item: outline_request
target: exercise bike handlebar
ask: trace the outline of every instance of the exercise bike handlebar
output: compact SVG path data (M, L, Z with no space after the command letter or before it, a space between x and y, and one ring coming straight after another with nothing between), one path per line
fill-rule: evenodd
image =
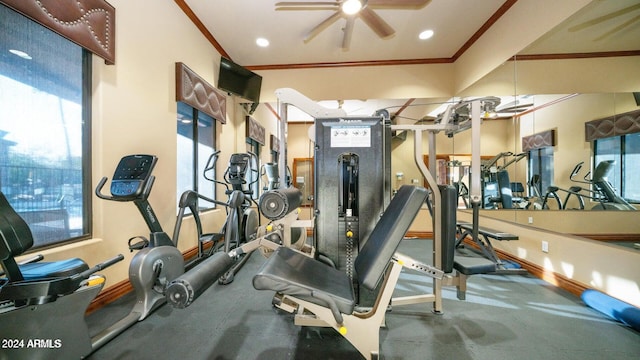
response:
M89 278L93 274L106 268L120 261L124 260L124 256L122 254L118 254L118 255L104 262L98 264L93 267L73 276L73 280L81 280Z
M113 197L111 196L107 196L102 194L101 191L108 179L107 177L102 177L102 178L99 182L95 190L95 192L96 196L102 199L109 200L113 200Z
M117 201L124 202L131 201L133 196L121 196L123 197L108 195L103 195L102 190L108 179L107 177L102 177L95 189L95 193L97 197L106 200L113 201ZM151 175L147 181L145 182L144 187L141 193L135 197L143 200L147 199L151 191L153 184L155 180L155 176Z

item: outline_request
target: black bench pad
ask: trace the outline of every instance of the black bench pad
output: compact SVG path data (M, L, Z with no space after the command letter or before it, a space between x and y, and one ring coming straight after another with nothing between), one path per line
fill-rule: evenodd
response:
M479 227L478 233L484 236L500 241L518 240L519 238L518 236L510 233L501 232L493 229L483 227ZM464 230L470 232L473 230L473 224L467 223L459 223L457 226Z
M491 273L496 271L496 264L493 262L485 258L476 257L460 256L456 256L454 259L454 268L461 273L467 275L483 274L487 273Z
M253 287L258 290L272 290L286 295L290 295L315 304L327 307L332 307L332 302L342 314L352 314L355 304L355 299L352 281L344 272L333 268L321 262L286 247L279 247L265 263L261 269L253 278Z

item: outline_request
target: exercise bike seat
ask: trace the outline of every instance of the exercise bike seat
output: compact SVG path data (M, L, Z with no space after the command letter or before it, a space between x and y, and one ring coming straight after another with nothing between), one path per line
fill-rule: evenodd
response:
M68 277L81 273L89 269L89 266L82 260L78 258L72 258L64 260L52 262L39 262L24 264L19 266L21 272L24 280L34 280L47 278Z
M33 246L33 237L31 231L26 223L11 206L2 193L0 193L0 260L6 272L3 277L7 278L8 282L27 280L37 280L51 278L68 277L80 273L89 269L88 265L80 259L76 258L52 262L36 262L18 265L15 258L23 253Z

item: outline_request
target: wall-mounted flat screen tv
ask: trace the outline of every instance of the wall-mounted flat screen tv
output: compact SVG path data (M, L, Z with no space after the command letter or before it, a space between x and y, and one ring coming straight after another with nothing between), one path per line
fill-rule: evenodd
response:
M261 87L262 77L239 65L226 58L221 57L220 67L219 71L217 88L219 89L238 96L247 100L255 104L259 103Z

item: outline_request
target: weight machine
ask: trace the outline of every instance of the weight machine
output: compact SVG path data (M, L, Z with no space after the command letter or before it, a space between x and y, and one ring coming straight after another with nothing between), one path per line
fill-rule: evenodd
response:
M442 312L441 285L457 285L459 298L464 299L467 276L495 270L495 264L483 258L460 262L454 260L456 195L453 186L433 193L437 209L435 213L434 266L421 263L395 251L428 197L428 191L422 187L403 185L397 192L367 238L354 260L355 275L327 265L329 259L313 259L283 247L278 248L252 280L255 289L276 291L276 300L272 303L279 308L295 314L295 325L331 327L343 336L367 359L379 357L379 328L383 325L388 306L434 302L434 312ZM370 134L371 128L345 128L337 124L348 122L354 118L341 117L326 124L320 119L315 119L319 124L328 128L327 132L337 138L335 144L331 138L316 136L316 159L319 151L328 153L320 160L328 173L343 177L328 183L336 190L322 195L324 203L335 204L336 208L316 206L316 218L326 212L337 212L337 222L341 222L340 215L344 213L346 226L353 220L346 215L361 214L362 206L354 197L362 196L361 186L366 179L356 180L357 170L363 170L359 158L352 154L359 146L336 146L343 141L359 144L365 148L368 141L360 137L365 129ZM427 125L400 126L395 129L414 131L416 163L433 189L440 188L422 161L422 132L430 134L430 150L435 150L435 133L442 131L452 134L470 126L472 121L460 116L452 118L446 116L441 124ZM400 298L392 297L402 267L418 271L435 279L434 293ZM479 135L480 104L467 102L459 107L471 106L478 139ZM363 289L367 289L376 299L371 306L363 306ZM481 194L471 193L476 214L481 202ZM358 282L360 299L355 292L354 278ZM479 168L479 143L475 153L478 157L476 164ZM329 245L331 240L318 237L316 241L326 241ZM388 113L379 112L383 119L388 119ZM450 119L461 120L455 124L449 124ZM441 197L447 198L448 205L443 204ZM474 188L479 191L479 180ZM447 222L442 216L447 213ZM475 235L479 232L476 224ZM352 211L348 214L349 205Z
M382 110L371 117L348 117L342 109L326 109L292 89L277 89L276 94L281 101L280 110L282 133L286 133L287 105L294 105L315 118L315 151L314 156L315 196L314 206L315 238L318 259L350 274L351 261L366 242L368 234L388 205L390 194L390 131L410 131L414 133L416 163L432 189L438 189L434 173L430 172L421 160L423 132L429 137L429 154L436 154L435 135L444 131L448 136L472 128L472 174L470 199L474 213L474 237L478 236L478 215L482 197L480 181L480 119L482 111L491 111L499 102L499 98L491 97L451 104L438 118L434 125L390 125L389 114ZM434 311L441 312L441 287L443 282L449 285L464 285L465 278L457 276L445 276L444 280L435 280L434 294L419 298L397 300L396 304L430 301L434 303ZM442 238L442 214L436 210L434 220L434 268L442 269L441 243L448 240ZM436 209L442 209L439 190L432 193ZM436 172L436 156L430 156L429 168ZM364 294L363 303L366 307L368 297ZM281 148L281 155L287 149ZM451 240L455 241L455 234Z

